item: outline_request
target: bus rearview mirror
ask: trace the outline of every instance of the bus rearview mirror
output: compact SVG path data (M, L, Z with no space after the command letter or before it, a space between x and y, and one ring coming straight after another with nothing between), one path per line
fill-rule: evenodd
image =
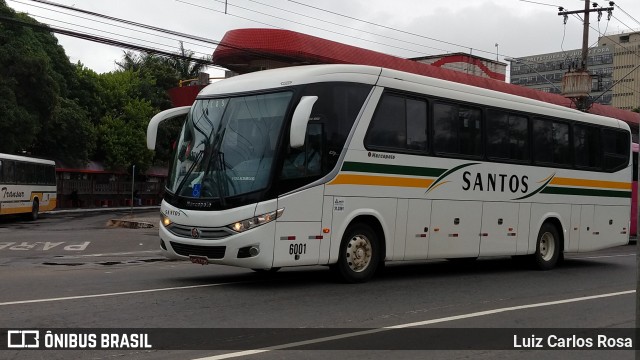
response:
M171 118L187 114L192 106L183 106L165 110L153 116L148 125L147 130L147 148L154 151L157 137L157 132L159 125L161 122Z
M296 108L293 114L290 131L290 148L299 148L304 145L307 126L313 107L318 98L317 96L303 96Z

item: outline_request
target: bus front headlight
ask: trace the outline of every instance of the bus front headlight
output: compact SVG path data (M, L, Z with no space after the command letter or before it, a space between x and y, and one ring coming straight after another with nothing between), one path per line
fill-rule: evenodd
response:
M239 232L243 232L250 229L257 227L275 220L281 216L284 212L284 208L275 211L263 214L231 224L227 226L229 228L234 231Z
M161 223L166 227L167 227L172 224L172 222L170 218L164 214L161 213L160 216Z

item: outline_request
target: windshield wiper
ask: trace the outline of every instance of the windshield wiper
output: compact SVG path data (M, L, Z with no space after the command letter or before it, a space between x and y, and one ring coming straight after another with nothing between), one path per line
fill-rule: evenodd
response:
M226 207L225 197L220 179L220 175L221 175L219 170L221 167L219 163L220 161L220 150L226 129L225 127L214 139L214 148L211 156L213 159L208 159L206 166L203 173L205 179L207 176L212 162L214 162L214 171L216 171L216 189L220 198L220 202L222 207Z

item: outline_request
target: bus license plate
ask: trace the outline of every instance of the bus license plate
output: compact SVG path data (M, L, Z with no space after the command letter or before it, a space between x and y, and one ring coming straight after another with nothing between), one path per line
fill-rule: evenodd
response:
M204 265L208 265L209 263L207 257L201 256L190 255L189 258L192 263L197 264Z

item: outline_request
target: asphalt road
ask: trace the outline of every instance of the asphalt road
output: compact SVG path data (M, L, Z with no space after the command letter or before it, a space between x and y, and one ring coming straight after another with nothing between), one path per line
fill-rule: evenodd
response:
M415 262L388 266L384 272L368 284L348 285L337 282L327 268L319 266L287 269L268 275L256 274L249 270L222 266L200 266L185 262L167 261L158 255L157 229L106 228L108 219L123 217L125 213L72 214L46 215L35 223L13 218L0 220L0 329L169 328L164 334L176 334L166 342L193 344L201 334L212 334L202 346L186 345L195 350L156 350L166 344L152 344L156 349L122 350L0 350L1 359L197 359L202 358L301 359L417 359L633 359L635 353L625 350L562 351L558 350L513 349L514 335L526 338L568 334L586 337L635 326L636 244L591 253L568 256L562 267L547 272L535 271L509 258L482 259L466 266L444 261ZM157 210L136 216L155 218ZM308 340L303 346L295 341ZM271 346L268 350L249 351ZM394 326L404 330L387 329Z

